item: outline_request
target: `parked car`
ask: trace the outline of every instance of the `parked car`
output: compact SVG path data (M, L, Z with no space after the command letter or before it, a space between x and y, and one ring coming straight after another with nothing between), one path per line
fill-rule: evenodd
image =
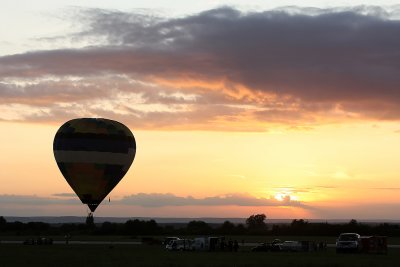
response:
M53 239L44 237L40 237L36 239L32 238L27 239L22 243L25 245L52 245L53 243Z
M271 251L280 251L281 249L280 244L283 242L279 239L274 239L272 243L271 244Z
M275 251L279 251L281 250L280 245L282 242L281 240L277 239L276 239L272 242L267 242L261 243L255 247L252 248L251 251L256 252L260 252Z
M281 251L285 251L294 252L302 251L302 246L301 242L297 241L285 241L279 244L278 244L280 248Z
M270 243L261 243L255 247L252 248L251 251L256 252L265 252L270 251Z
M51 245L53 244L53 240L52 238L40 237L38 239L37 237L36 244L39 245Z
M178 239L176 240L172 240L166 245L166 249L170 251L177 251L177 250L181 251L188 250L192 250L192 246L193 240L187 239Z
M336 251L337 253L344 252L359 252L361 248L361 239L359 234L355 233L343 233L341 234L340 234L336 242Z
M165 247L167 245L173 240L178 240L181 238L175 237L166 237L162 243Z
M27 238L29 239L24 240L23 244L26 245L35 245L36 243L35 239L31 238Z

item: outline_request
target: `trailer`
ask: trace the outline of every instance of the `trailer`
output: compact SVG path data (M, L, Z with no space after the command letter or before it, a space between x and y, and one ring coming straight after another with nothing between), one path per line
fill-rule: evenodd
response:
M360 252L364 253L373 254L387 254L388 249L387 242L387 237L385 236L361 236L360 241L361 239L361 248Z
M199 237L195 238L193 243L192 246L192 250L201 251L210 251L223 250L225 242L224 237Z

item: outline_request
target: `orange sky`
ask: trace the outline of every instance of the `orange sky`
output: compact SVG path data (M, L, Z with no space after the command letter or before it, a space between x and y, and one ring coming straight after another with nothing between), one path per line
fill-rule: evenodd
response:
M29 43L24 50L0 53L0 136L2 152L0 156L0 215L85 215L86 211L63 178L55 163L52 150L53 138L58 128L67 120L84 117L101 117L122 122L132 130L137 142L136 158L129 172L110 195L112 202L103 203L95 213L102 216L135 216L194 217L203 216L246 217L254 213L266 213L269 218L286 218L399 219L397 214L399 199L400 120L399 67L400 22L397 10L381 7L302 8L295 7L261 11L240 10L234 7L222 6L178 18L147 12L76 7L72 16L66 13L64 21L77 25L71 29L50 33Z
M260 133L183 131L137 131L129 125L137 140L137 153L134 163L126 176L110 195L113 201L104 203L95 213L106 216L194 216L244 217L255 212L267 213L271 218L329 218L329 210L333 212L332 218L348 218L350 209L361 218L376 218L375 212L364 209L369 205L395 205L399 202L397 182L400 165L396 162L400 155L399 135L395 130L397 126L389 123L377 125L365 124L333 125L320 127L307 131L276 129ZM72 215L83 215L85 208L78 201L66 204L56 202L67 198L56 194L73 193L59 171L55 163L52 150L53 136L59 127L52 125L1 122L0 126L1 140L8 140L3 143L1 158L3 168L0 174L3 198L12 195L38 197L28 205L4 201L0 208L12 215L19 214L20 209L29 214L61 215L65 213ZM158 198L153 194L170 194L177 197L192 197L196 199L231 196L233 204L174 204L165 203L155 207L142 200L120 201L125 197L142 193L147 194L144 198ZM253 199L266 199L266 205L251 206ZM384 218L389 219L398 218L388 210ZM288 196L292 199L288 202L281 200ZM244 203L240 203L240 197L245 196ZM25 211L30 205L33 212ZM40 198L47 198L39 204ZM361 209L355 212L357 205Z

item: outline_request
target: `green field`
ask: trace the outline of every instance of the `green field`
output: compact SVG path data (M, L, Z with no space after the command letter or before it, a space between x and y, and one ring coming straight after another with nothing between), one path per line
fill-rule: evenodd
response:
M166 251L160 246L130 245L52 245L48 246L16 245L1 244L0 249L0 266L39 266L43 267L50 266L111 266L115 267L122 266L143 266L147 267L176 266L222 266L226 267L239 266L329 266L364 266L399 266L400 260L400 249L391 249L387 255L343 254L336 254L333 248L327 251L302 253L264 252L252 252L247 248L243 248L238 252L172 252Z
M329 236L262 236L254 235L252 236L225 236L227 240L231 239L233 240L237 239L240 244L243 240L247 243L253 243L270 242L274 240L275 238L283 240L307 240L321 242L319 241L324 241L330 244L334 244L337 237ZM70 241L114 241L123 242L136 241L140 241L144 238L153 238L160 241L164 240L165 236L134 236L136 237L128 236L118 236L106 235L102 236L98 235L83 235L81 236L72 236ZM0 236L0 240L18 240L22 241L28 238L37 238L39 235L25 236L8 235L4 235ZM388 245L400 245L400 237L388 237ZM56 241L65 241L64 236L50 236L46 235L46 237L49 237ZM182 238L193 238L197 236L179 236Z

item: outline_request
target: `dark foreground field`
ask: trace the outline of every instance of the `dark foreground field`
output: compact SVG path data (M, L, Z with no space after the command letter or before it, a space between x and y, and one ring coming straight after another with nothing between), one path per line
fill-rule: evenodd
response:
M362 267L375 266L400 266L400 249L391 249L387 255L343 254L336 254L333 248L327 251L303 253L263 252L250 252L248 247L237 253L231 252L167 252L159 246L133 245L52 245L48 246L12 245L2 244L0 248L0 265L9 267L16 266L38 266L42 267L51 266L97 266L111 266L115 267L122 266L157 266L161 267L176 266L238 266L339 266L358 266Z

